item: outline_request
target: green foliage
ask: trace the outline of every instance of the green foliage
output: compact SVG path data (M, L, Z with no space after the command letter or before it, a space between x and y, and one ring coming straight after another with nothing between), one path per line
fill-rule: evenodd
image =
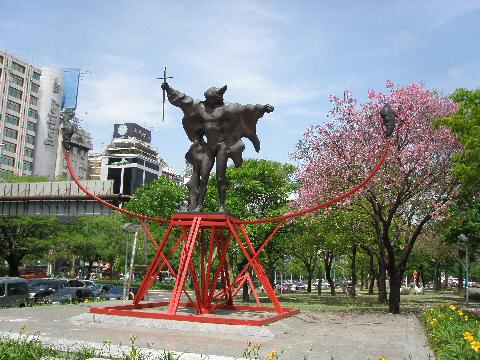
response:
M43 345L37 334L28 334L24 327L17 338L4 336L0 336L0 360L17 360L21 359L30 360L60 359L69 360L86 360L94 358L106 358L122 360L144 360L152 358L142 352L135 344L136 336L130 336L130 347L119 354L111 355L111 341L108 340L104 341L103 346L99 349L91 348L84 346L78 351L74 351L60 352L51 347ZM172 352L163 351L163 353L156 358L159 360L177 360L181 357L175 357Z
M479 325L480 317L478 314L470 313L459 308L455 305L443 305L432 307L423 312L421 319L426 329L429 342L435 353L435 357L439 360L462 359L476 359L480 358L478 352L480 348L480 329Z
M10 183L31 182L47 182L51 180L46 176L39 176L29 175L21 176L17 176L9 172L1 172L0 175L0 183Z
M10 276L18 276L18 267L21 261L25 256L33 254L39 255L45 253L49 248L55 233L59 231L60 227L58 220L54 217L46 217L25 216L21 217L8 217L0 218L0 256L6 260L9 264L9 272Z
M459 106L458 111L440 122L444 124L448 125L459 138L465 149L455 157L455 166L453 170L454 174L460 178L464 186L464 191L476 191L480 190L480 183L479 179L480 169L480 89L474 90L458 89L450 96Z
M124 223L123 218L120 214L115 213L111 216L88 216L78 217L73 224L66 224L62 226L62 231L58 233L53 244L54 252L57 258L62 257L68 259L73 255L87 262L93 263L94 261L99 260L114 262L116 257L121 254L127 234L121 231Z
M250 219L267 217L277 210L285 207L288 203L288 198L297 187L291 178L295 169L294 165L288 164L283 164L269 160L249 159L244 161L243 165L238 168L231 166L227 168L227 174L226 209L234 215L243 219ZM216 185L215 174L211 174L205 205L205 211L216 211L218 208L218 197L216 193Z
M173 213L178 212L185 202L186 196L186 190L183 186L179 186L175 181L170 180L163 176L137 189L133 197L124 208L130 211L153 217L157 217L170 218Z

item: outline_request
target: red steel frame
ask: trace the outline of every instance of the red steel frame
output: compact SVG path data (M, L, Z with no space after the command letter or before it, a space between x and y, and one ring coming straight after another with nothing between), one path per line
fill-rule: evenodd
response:
M300 310L282 307L258 257L263 247L256 251L242 223L236 218L227 214L180 213L173 215L171 222L160 244L157 243L143 221L139 221L148 236L157 247L157 251L132 304L116 306L92 307L89 312L104 314L188 321L259 326L297 314ZM158 275L166 266L176 280L170 302L146 303L142 301ZM248 261L242 271L233 279L228 258L228 250L236 242ZM257 306L234 306L234 298L246 281L249 285L256 300ZM212 315L217 310L225 310L263 312L261 317L240 318ZM262 306L251 275L248 270L252 269L274 307ZM178 250L180 251L180 262L176 272L170 262L171 256ZM191 296L184 287L188 276L190 276L195 296ZM179 306L193 308L195 315L188 313L178 313ZM164 251L170 238L174 238L173 245L167 255ZM283 223L283 220L274 230L264 245L270 241ZM166 307L166 311L151 311L151 308ZM182 294L186 295L187 301L181 301ZM174 233L180 233L179 238L175 239Z

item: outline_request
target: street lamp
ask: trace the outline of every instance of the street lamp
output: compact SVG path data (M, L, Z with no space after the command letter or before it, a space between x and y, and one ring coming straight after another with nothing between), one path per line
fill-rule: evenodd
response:
M465 291L466 301L466 305L468 305L469 301L468 282L469 259L468 252L468 237L466 236L463 233L458 236L458 239L465 243L465 275L466 273L465 280Z
M128 298L128 294L130 293L131 279L132 278L134 262L136 249L136 245L138 236L138 232L141 227L137 224L127 223L123 226L122 230L127 233L134 233L134 239L131 259L130 270L128 278L128 285L127 282L127 275L128 253L128 236L126 241L125 260L124 282L123 297L125 302Z

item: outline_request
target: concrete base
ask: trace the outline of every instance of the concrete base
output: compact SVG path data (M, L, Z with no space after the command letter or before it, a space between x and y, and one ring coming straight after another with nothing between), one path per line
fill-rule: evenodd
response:
M166 312L169 301L142 303L137 305L133 304L128 304L111 306L95 307L90 308L90 312L96 314L123 316L144 318L170 320L206 323L231 325L262 326L290 317L299 313L299 309L285 308L283 313L277 313L273 307L259 306L250 306L228 305L218 306L216 313L199 315L193 314L192 304L181 302L176 314L172 315Z

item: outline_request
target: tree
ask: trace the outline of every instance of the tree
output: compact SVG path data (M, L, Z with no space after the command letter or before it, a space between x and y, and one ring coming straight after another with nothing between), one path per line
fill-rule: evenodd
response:
M309 218L296 220L290 227L290 232L291 240L289 244L290 248L290 254L301 261L307 273L307 292L310 293L312 288L312 279L320 258L322 247L326 241L321 241L325 236L320 222L315 216L310 216Z
M8 217L0 218L0 256L7 261L9 268L9 276L19 276L19 267L24 256L31 255L41 256L51 247L51 240L60 225L55 217L45 217L23 216L21 217Z
M27 255L40 255L49 249L51 239L59 228L58 220L54 217L46 217L26 216L18 217L13 216L9 217L0 217L0 256L8 262L10 276L18 276L20 263ZM0 182L10 183L27 182L41 182L48 181L48 177L28 176L19 177L3 171L0 178Z
M461 180L463 191L477 194L480 189L480 179L479 181L480 168L480 89L474 90L458 89L450 96L454 101L458 103L458 111L449 115L448 117L439 121L439 124L449 126L452 130L459 138L464 150L455 156L455 165L452 172Z
M127 204L125 208L130 211L153 217L157 217L170 218L173 213L178 212L185 203L186 199L186 188L177 184L174 180L170 180L163 176L141 187L136 190L132 199Z
M456 105L449 99L438 95L414 83L396 89L391 82L387 82L388 94L380 93L370 89L367 102L358 106L355 99L342 100L334 96L330 97L334 106L329 115L336 121L310 128L297 146L294 157L301 162L298 178L302 184L300 191L300 203L305 207L333 197L365 178L379 158L384 148L389 144L390 150L388 157L377 175L361 193L343 203L347 207L354 200L372 220L375 237L379 250L379 260L387 268L390 281L389 312L398 313L400 309L400 292L401 280L414 245L423 228L442 208L451 199L456 180L450 173L453 156L462 150L458 140L446 126L432 127L434 120L447 116L456 111ZM380 108L387 103L398 113L398 124L391 138L386 140L379 115Z
M122 231L123 219L120 214L115 213L111 216L86 216L78 217L73 224L67 224L63 225L63 231L57 235L55 243L55 248L58 253L63 252L69 255L82 260L87 264L86 277L88 280L92 271L94 262L105 261L113 264L118 254L122 253L123 245L125 241L126 234Z

